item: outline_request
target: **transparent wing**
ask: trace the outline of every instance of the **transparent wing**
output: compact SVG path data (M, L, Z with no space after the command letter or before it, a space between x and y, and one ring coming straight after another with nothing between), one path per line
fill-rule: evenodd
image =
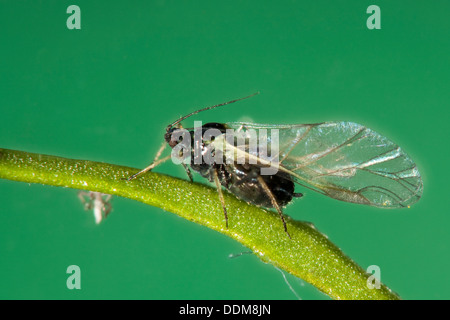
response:
M270 130L277 129L279 138L278 169L291 175L299 184L336 199L348 202L363 204L386 208L407 207L418 201L422 195L423 183L419 172L413 160L397 145L385 137L362 125L350 122L329 122L314 124L286 125L266 125L234 122L236 123L226 123L228 127L235 130L264 129L268 131L268 144L270 145Z

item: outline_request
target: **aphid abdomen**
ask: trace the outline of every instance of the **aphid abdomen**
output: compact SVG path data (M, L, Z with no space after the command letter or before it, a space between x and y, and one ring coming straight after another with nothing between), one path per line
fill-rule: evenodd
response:
M232 166L226 166L230 175L228 186L229 191L238 197L252 204L268 208L274 208L273 204L271 200L267 195L262 185L258 180L258 176L260 176L260 167L256 166L235 164ZM287 205L292 200L294 193L294 184L290 177L279 172L274 175L263 175L261 176L280 207Z
M277 175L270 175L262 176L264 180L274 196L277 201L278 205L282 207L287 205L293 198L295 186L293 181L291 180L289 176L284 175L280 173L275 174Z

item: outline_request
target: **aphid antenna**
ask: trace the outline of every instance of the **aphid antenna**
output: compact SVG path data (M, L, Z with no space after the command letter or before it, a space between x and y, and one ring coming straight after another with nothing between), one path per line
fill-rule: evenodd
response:
M254 96L260 93L259 91L248 96L241 98L236 99L223 103L212 106L206 107L202 109L189 113L189 114L182 117L167 126L166 131L167 133L176 125L182 121L196 114L204 111L209 110L226 105L240 101Z

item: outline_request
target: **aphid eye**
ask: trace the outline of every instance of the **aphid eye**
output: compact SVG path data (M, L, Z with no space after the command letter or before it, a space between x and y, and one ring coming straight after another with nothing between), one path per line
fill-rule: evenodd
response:
M181 130L178 128L171 128L165 133L164 138L167 143L173 148L174 147L180 142L183 140L183 136L181 135L180 134L177 138L173 137L173 134L177 132L175 131Z
M164 140L169 144L171 143L172 132L173 133L175 129L176 128L172 128L168 130L167 131L164 136Z

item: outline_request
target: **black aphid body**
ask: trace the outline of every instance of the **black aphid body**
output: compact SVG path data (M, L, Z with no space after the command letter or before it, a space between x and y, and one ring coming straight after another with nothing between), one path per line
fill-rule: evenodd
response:
M273 175L260 175L261 167L256 165L248 164L239 164L235 162L231 164L227 164L224 158L221 164L208 164L203 162L199 164L194 163L194 139L192 139L192 152L190 165L191 169L197 172L203 177L213 183L215 171L217 172L220 184L239 198L254 205L270 208L274 207L272 202L257 177L262 178L270 191L273 195L279 206L284 206L288 204L294 196L301 196L294 192L294 183L289 175L281 171ZM206 123L202 128L202 133L210 129L218 129L223 135L228 127L224 124L216 123ZM214 152L214 150L210 150L211 144L207 141L202 140L201 147L202 154ZM190 131L191 137L194 137L194 131Z
M347 121L336 121L306 124L282 125L268 125L239 122L225 124L213 122L203 126L201 137L195 130L178 132L175 136L176 130L181 129L181 121L201 112L249 98L254 95L233 100L192 112L180 118L166 127L165 142L157 153L154 160L149 166L126 179L129 181L151 170L159 164L171 158L171 156L159 159L167 143L179 155L188 152L191 157L191 163L182 163L192 181L192 176L188 166L210 181L215 183L224 214L227 229L228 219L226 205L222 192L222 186L243 200L259 206L276 209L283 223L285 232L289 235L281 207L286 205L294 198L303 194L294 192L294 181L301 186L338 200L347 202L374 206L381 208L408 208L422 197L423 181L415 163L399 146L382 135L362 125ZM271 148L281 159L277 167L273 167L264 144L255 147L251 130L258 129L266 130L274 128L281 134L270 140ZM189 151L175 138L179 133L192 138ZM236 145L232 145L226 132L229 128L244 134L235 136ZM270 169L280 169L265 176L262 171L270 165ZM277 142L280 137L281 150L272 149L272 142ZM208 161L198 161L199 150ZM222 150L223 146L227 147L224 158L220 159ZM216 129L214 135L206 131ZM237 156L237 162L231 156ZM214 161L209 161L212 156Z
M294 192L294 183L289 173L279 171L271 175L261 175L261 165L247 163L241 164L236 161L231 163L227 162L225 158L221 161L209 163L205 162L196 163L195 158L195 150L200 151L202 155L215 155L215 149L216 145L213 141L221 135L226 135L227 125L222 123L213 122L202 125L202 135L199 142L195 137L195 130L188 131L191 138L191 157L190 168L198 173L203 177L216 184L217 189L224 213L226 227L228 228L228 219L226 207L221 188L224 187L239 198L252 204L268 208L275 208L281 219L286 233L290 238L281 208L289 203L293 197L301 197L303 194ZM181 127L180 122L200 112L208 110L246 99L258 93L256 93L246 97L233 100L192 112L180 118L167 126L164 138L165 142L173 149L180 143L180 136L174 135ZM129 181L151 170L157 165L169 159L169 156L159 160L166 144L164 144L157 153L155 159L152 164L126 179ZM217 129L219 136L211 137L209 141L204 138L206 130ZM182 163L191 181L193 180L191 173L187 165ZM179 155L183 156L184 149Z
M261 177L276 200L279 206L285 206L291 201L294 196L294 184L291 178L281 172L278 172L274 175L264 175L260 176L260 166L235 164L233 166L229 166L224 170L228 170L230 176L228 186L221 181L222 185L228 189L232 193L244 200L255 205L270 208L274 207L270 199L267 195L257 177Z

